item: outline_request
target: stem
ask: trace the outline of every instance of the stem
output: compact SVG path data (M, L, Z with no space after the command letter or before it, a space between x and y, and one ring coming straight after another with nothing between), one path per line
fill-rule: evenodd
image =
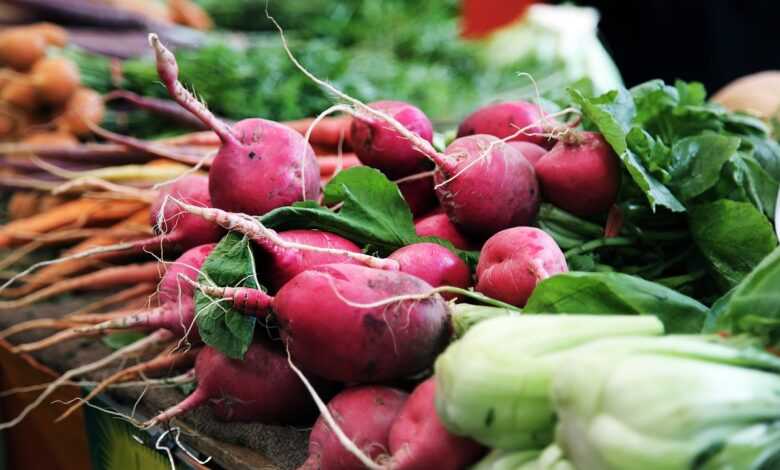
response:
M494 307L510 310L516 312L522 312L522 309L511 304L506 303L496 299L491 298L481 293L466 289L450 286L443 286L437 289L444 289L440 291L442 292L455 293Z
M143 429L148 429L160 423L168 421L186 412L193 410L206 403L210 398L206 392L200 388L196 388L191 394L178 404L171 407L144 423L141 427Z
M152 33L148 37L150 45L154 49L158 74L173 99L198 118L218 135L223 143L237 146L241 145L239 140L230 127L210 112L207 107L193 96L178 80L179 69L175 57L160 41L157 35Z
M197 215L230 231L236 231L247 236L260 245L267 248L269 242L284 249L318 252L351 258L369 267L388 270L398 271L400 265L394 260L380 258L364 254L341 249L328 248L288 241L279 236L277 232L264 226L259 220L245 214L236 214L214 208L206 208L185 203L170 196L171 200L189 213Z
M548 203L545 203L540 206L538 218L540 219L558 223L565 227L577 232L595 237L601 237L603 234L603 228L596 224L579 218Z
M693 282L702 278L707 275L707 270L699 270L688 274L663 278L655 279L654 282L658 283L671 288L676 288L689 283Z
M564 253L566 258L590 252L603 247L620 246L630 246L637 242L635 239L624 237L613 237L611 238L604 238L593 240L575 248L569 250Z

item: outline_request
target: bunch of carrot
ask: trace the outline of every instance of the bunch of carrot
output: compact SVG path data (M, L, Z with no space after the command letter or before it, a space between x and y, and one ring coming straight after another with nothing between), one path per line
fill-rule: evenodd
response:
M67 30L48 22L9 28L0 32L0 92L0 140L11 140L37 144L59 144L66 145L78 143L78 138L90 135L89 123L99 123L103 116L103 103L100 95L93 90L81 86L79 70L73 62L64 58L47 56L47 49L51 47L64 47L69 41Z

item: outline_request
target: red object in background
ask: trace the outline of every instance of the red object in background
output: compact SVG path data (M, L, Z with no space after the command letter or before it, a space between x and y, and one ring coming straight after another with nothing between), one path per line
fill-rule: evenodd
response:
M523 15L529 6L535 3L539 3L539 0L463 0L462 7L461 35L465 38L474 39L482 38L497 29L511 23Z

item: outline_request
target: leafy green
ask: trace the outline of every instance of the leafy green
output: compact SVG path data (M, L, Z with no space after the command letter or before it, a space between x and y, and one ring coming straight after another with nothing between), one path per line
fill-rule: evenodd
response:
M195 296L198 329L201 337L205 343L217 349L232 358L242 358L252 341L256 319L245 315L225 302L217 302L197 289ZM222 239L203 265L199 282L223 287L227 286L261 288L255 277L254 257L251 251L251 243L247 238L231 232Z
M727 289L736 285L766 256L777 246L777 239L767 218L751 204L723 199L716 202L694 206L689 211L689 221L692 238L703 255L707 258L718 278Z
M660 319L668 333L696 333L700 331L708 311L707 307L693 299L661 285L633 276L621 273L598 272L600 273L570 272L550 277L537 285L523 310L526 313L558 313L655 315Z
M438 243L450 249L472 266L476 264L479 253L455 249L448 241L433 237L420 237L416 235L412 215L397 186L379 171L368 167L354 167L341 172L329 182L324 191L324 203L330 205L342 204L339 210L335 211L312 202L304 202L276 209L261 217L261 222L267 226L278 230L299 229L318 229L338 234L360 245L371 247L384 256L403 246L424 241Z
M751 272L742 281L736 288L725 296L713 306L714 326L709 329L736 333L749 333L760 337L770 344L775 344L780 338L780 285L780 248L775 248L773 252L768 256Z
M671 160L668 167L671 180L669 184L672 189L681 200L686 201L698 196L716 184L720 177L722 167L736 152L740 144L740 139L711 133L706 133L697 136L683 138L674 143L671 149Z
M338 211L309 202L279 208L263 216L260 221L272 228L281 230L307 228L326 230L343 236L359 244L375 246L386 252L413 242L417 240L411 213L397 186L386 178L382 173L369 167L355 167L341 172L329 182L325 189L323 202L328 205L343 204Z
M616 152L633 181L644 193L653 209L658 205L665 207L673 211L685 211L684 207L674 196L671 191L653 176L642 163L640 158L628 147L627 136L630 131L630 125L636 114L636 110L630 95L625 89L610 92L595 98L587 98L575 90L570 90L573 101L580 106L584 115L592 125L602 133L607 141Z

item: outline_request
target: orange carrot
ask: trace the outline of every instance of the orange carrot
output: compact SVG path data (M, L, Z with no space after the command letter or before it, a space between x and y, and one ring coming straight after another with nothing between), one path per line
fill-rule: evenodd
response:
M340 158L337 156L330 155L316 157L320 167L320 176L328 176L333 174L339 166L343 169L361 165L361 163L354 154L348 153L350 154L345 154Z
M21 75L12 79L9 83L5 85L0 93L0 102L11 104L17 108L27 111L33 111L38 105L38 99L37 92L30 78L24 75Z
M9 220L14 220L21 219L32 216L37 212L40 199L42 195L38 192L28 191L16 191L11 197L7 205L7 212Z
M37 132L29 134L22 139L20 143L35 146L42 145L65 147L73 148L79 145L78 139L71 134L57 130L53 131Z
M57 295L78 290L99 290L111 288L123 285L132 285L140 283L158 282L161 276L161 265L155 261L146 263L134 264L123 266L110 267L98 271L62 281L15 300L0 301L0 310L7 310L20 308Z
M42 35L47 44L52 46L63 47L68 44L69 38L67 30L55 24L47 22L39 22L27 26L25 29L31 30L37 32Z
M90 134L90 125L97 125L102 121L105 110L105 107L101 95L95 91L87 88L80 88L73 93L65 104L64 111L56 120L58 127L61 129L79 136L84 136Z
M63 103L69 99L76 90L80 83L80 76L79 71L76 65L68 59L56 57L42 59L35 63L31 71L31 80L37 91L38 97L45 103L58 105Z
M113 255L119 257L126 255L128 253L119 252L111 254L99 255L88 258L75 259L47 266L26 280L26 285L4 291L2 296L15 297L26 294L44 285L61 280L70 275L76 274L105 261ZM139 233L138 237L121 238L109 233L96 236L86 240L71 248L64 253L65 256L82 252L95 247L112 245L142 237L147 234L140 228L149 228L149 208L136 212L127 219L114 225L110 230L130 230L137 229Z
M337 147L340 141L349 142L349 130L353 119L349 116L336 116L322 119L312 131L309 141L313 144L329 147ZM307 118L303 119L284 122L284 124L304 135L314 120L313 118Z
M209 30L213 28L213 22L206 11L190 0L169 0L168 4L170 18L176 23L196 29L201 30Z
M32 65L45 55L45 50L47 43L44 35L37 31L25 28L10 28L0 33L0 63L17 70L22 71L29 69Z
M115 200L110 201L84 198L63 204L48 211L28 218L13 221L0 228L0 247L6 247L16 245L27 236L45 233L67 225L74 225L78 223L84 225L104 223L125 218L143 208L145 204L137 201Z

